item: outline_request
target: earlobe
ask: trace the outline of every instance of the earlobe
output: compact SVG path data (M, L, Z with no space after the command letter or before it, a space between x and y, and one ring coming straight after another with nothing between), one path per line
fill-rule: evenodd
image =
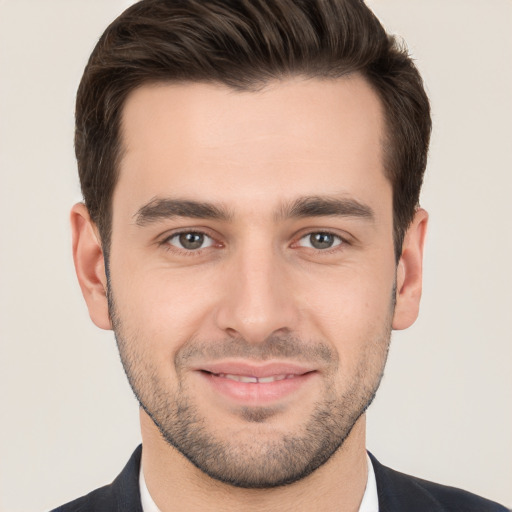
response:
M107 281L106 277L103 252L97 228L90 218L87 208L83 203L78 203L72 207L70 218L72 233L73 256L77 277L92 320L97 326L103 329L112 329L108 310L107 291Z
M419 312L419 307L422 289L422 277L423 255L424 244L428 220L428 215L426 211L420 208L416 212L413 220L405 235L400 259L397 267L396 286L396 302L392 327L396 330L406 329L413 324L417 317Z

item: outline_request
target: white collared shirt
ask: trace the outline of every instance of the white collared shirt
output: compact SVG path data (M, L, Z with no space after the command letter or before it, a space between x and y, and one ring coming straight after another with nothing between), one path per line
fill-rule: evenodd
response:
M143 472L142 461L141 459L140 471L139 476L139 483L141 500L142 508L143 512L161 512L155 503L150 494L146 484Z
M361 504L358 512L379 512L377 489L376 481L373 466L371 461L367 454L368 470L367 483ZM140 493L143 512L160 512L159 508L155 504L147 488L143 472L142 463L141 464L139 478Z
M367 454L367 463L368 471L367 482L365 490L362 501L360 505L359 512L379 512L379 508L376 479L374 471L373 465L369 456Z

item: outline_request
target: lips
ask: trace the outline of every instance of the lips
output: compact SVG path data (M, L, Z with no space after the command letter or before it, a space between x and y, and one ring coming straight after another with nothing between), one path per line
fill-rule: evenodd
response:
M220 362L202 365L197 368L197 372L214 392L216 397L220 396L231 401L255 406L277 401L287 398L297 392L317 373L316 369L301 365L282 362L272 362L261 364L252 364L244 362L225 362Z
M216 376L239 382L248 383L269 383L273 382L288 379L296 377L294 374L286 375L276 375L265 377L259 377L242 375L224 374L215 374Z
M201 364L196 367L196 370L202 371L217 375L230 376L239 376L252 377L257 379L261 379L269 377L294 376L303 375L310 372L315 371L315 367L286 362L280 362L276 361L261 363L254 363L242 361L220 361L218 362Z

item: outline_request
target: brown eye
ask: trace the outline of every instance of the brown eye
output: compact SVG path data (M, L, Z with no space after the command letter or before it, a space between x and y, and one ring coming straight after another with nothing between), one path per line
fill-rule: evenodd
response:
M172 245L181 249L192 251L212 246L214 242L211 238L203 233L199 232L185 232L174 235L168 239L168 243Z
M314 232L316 233L311 233L301 238L299 245L303 247L308 247L313 248L319 250L323 250L332 248L341 244L342 240L339 236L326 232Z

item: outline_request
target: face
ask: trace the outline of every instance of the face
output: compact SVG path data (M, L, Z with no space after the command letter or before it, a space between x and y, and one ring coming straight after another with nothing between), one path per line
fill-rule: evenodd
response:
M354 76L330 81L296 79L270 84L258 92L237 92L219 85L193 84L144 86L130 95L125 106L123 121L124 154L114 195L108 290L110 315L125 370L141 405L167 441L209 476L240 487L270 487L296 481L325 463L338 450L374 396L383 372L393 320L397 271L393 249L392 188L384 174L382 149L383 117L379 99L362 78Z

